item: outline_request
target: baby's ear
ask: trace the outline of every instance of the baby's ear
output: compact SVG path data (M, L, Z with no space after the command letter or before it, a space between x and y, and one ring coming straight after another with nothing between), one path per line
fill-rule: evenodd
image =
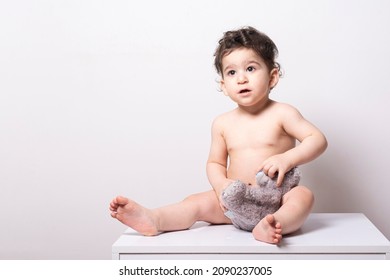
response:
M270 82L270 86L271 90L276 86L278 82L280 77L279 70L276 68L275 68L271 70L270 75L271 77Z
M227 95L228 97L228 93L227 93L225 84L223 79L221 79L219 83L220 85L220 89L226 97Z

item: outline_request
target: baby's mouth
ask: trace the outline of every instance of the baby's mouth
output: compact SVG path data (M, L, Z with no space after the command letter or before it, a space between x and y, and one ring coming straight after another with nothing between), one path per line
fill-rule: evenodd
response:
M243 89L239 91L239 94L244 94L250 92L250 90L248 89Z

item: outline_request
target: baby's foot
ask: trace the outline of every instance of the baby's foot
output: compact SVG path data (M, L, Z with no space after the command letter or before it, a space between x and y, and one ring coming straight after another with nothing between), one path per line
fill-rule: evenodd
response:
M159 234L154 216L150 210L143 207L135 202L128 199L124 197L119 196L114 198L110 204L111 216L117 219L124 224L130 227L140 233L144 235L151 236Z
M276 221L274 216L271 214L269 214L263 218L256 226L253 230L252 233L255 239L261 241L273 244L277 244L281 241L282 237L281 232L282 232L282 228L280 223Z

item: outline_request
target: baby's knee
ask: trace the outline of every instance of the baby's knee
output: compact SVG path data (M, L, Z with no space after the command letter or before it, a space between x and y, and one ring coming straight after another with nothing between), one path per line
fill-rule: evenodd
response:
M298 188L301 197L308 206L309 204L311 208L314 203L314 195L312 191L308 188L304 186L298 186L295 188Z
M212 203L211 199L212 200L214 201L216 198L214 192L204 192L200 193L192 194L186 197L183 201L187 203L190 203L194 205L202 205Z
M183 202L190 203L194 203L198 202L200 198L199 195L200 194L191 194L184 198Z
M300 185L295 187L288 192L283 196L283 204L289 200L294 201L301 205L306 205L311 208L313 206L314 202L314 195L312 191L308 188Z
M221 209L219 205L219 202L213 190L212 192L206 192L194 194L188 196L182 201L194 215L197 220L213 222L213 217L220 214L224 217Z

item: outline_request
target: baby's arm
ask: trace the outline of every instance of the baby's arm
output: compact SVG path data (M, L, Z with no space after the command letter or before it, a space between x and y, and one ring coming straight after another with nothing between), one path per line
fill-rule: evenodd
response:
M213 123L212 128L212 138L210 151L209 156L207 163L207 175L210 183L215 191L218 198L221 202L221 194L224 189L234 180L227 179L227 163L228 155L225 141L223 135L223 131L222 129L223 125L221 119L217 118Z
M277 186L281 184L284 178L284 174L294 167L308 162L314 159L324 152L327 146L327 140L320 130L308 121L293 107L286 104L280 104L280 108L276 112L281 120L282 127L286 133L300 142L297 146L283 153L272 156L263 162L259 169L272 178L278 173Z

